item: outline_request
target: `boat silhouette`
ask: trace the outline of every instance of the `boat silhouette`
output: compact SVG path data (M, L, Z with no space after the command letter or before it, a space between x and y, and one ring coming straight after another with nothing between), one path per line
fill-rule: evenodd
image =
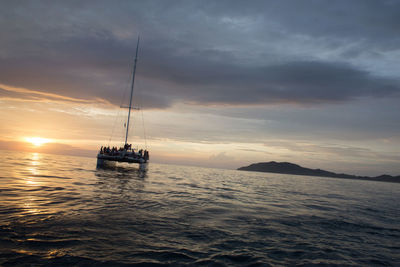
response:
M131 113L132 109L139 109L132 106L132 102L136 70L138 54L139 44L139 37L138 37L132 77L131 89L130 94L128 110L128 115L126 123L123 125L126 127L125 138L124 146L119 148L117 147L101 147L97 155L97 166L100 167L107 164L118 162L134 163L139 164L139 170L147 170L149 162L149 151L141 149L136 149L132 148L132 144L128 144L129 129Z

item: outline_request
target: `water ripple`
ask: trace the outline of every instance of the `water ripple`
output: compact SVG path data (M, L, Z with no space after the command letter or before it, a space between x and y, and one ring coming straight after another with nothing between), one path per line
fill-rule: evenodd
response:
M171 266L181 265L218 266L311 266L315 265L364 266L371 265L400 266L400 209L398 203L400 196L399 184L380 183L312 177L297 177L275 174L265 174L156 164L152 164L148 173L144 175L134 168L126 166L111 167L96 170L94 159L58 156L56 161L52 155L20 153L7 152L0 164L0 266L28 265L91 265L114 266L134 265Z

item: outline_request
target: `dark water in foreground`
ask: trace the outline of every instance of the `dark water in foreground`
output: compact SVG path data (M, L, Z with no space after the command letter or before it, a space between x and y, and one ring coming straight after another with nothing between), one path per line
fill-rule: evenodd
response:
M365 181L243 172L167 165L151 164L147 176L141 177L133 168L122 168L95 170L95 159L0 151L0 265L119 265L130 264L203 265L277 266L284 265L379 265L400 266L400 184Z

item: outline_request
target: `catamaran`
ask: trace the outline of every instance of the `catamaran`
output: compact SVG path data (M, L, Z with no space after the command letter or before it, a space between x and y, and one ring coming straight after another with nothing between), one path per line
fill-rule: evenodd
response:
M139 43L139 36L138 38L135 57L134 64L129 102L128 111L128 115L126 124L126 129L124 146L119 148L115 147L101 147L97 156L97 166L99 167L105 165L103 164L118 162L136 163L139 164L139 170L147 170L149 161L149 153L147 150L139 149L141 150L132 148L132 144L128 144L129 127L130 123L131 109L138 109L132 107L132 101L136 69L138 53Z

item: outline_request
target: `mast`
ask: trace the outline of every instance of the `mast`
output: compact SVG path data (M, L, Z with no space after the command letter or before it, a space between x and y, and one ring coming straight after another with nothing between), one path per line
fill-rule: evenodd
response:
M136 54L135 56L133 74L131 88L129 105L128 114L127 124L125 140L125 145L127 144L128 134L129 133L130 115L132 107L132 99L134 86L135 76L137 61L138 52L139 42L139 35L138 37L136 50Z

